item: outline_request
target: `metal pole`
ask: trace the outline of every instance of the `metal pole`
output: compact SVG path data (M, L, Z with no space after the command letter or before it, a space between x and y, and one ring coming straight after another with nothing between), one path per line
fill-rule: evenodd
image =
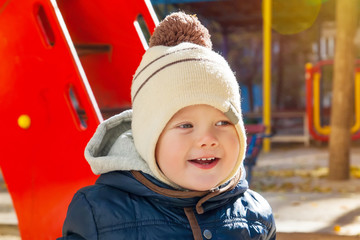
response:
M271 51L271 33L272 7L271 9L272 0L263 0L263 122L266 128L265 134L271 134ZM263 151L266 152L270 151L270 139L265 137L263 144Z

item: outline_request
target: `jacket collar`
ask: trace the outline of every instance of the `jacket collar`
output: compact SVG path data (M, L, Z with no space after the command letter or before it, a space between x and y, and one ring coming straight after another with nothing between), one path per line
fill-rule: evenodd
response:
M200 191L178 190L171 187L159 181L150 175L137 171L117 171L104 174L102 174L98 179L96 183L110 186L135 195L156 199L166 205L182 207L195 207L198 214L201 214L205 212L216 208L227 203L230 198L244 193L248 188L248 183L240 173L240 172L231 180L217 188L210 191Z
M237 175L228 182L222 186L210 191L182 191L163 188L156 185L142 175L141 172L135 171L131 171L132 175L140 182L148 188L153 191L162 195L173 198L188 198L201 197L199 201L196 204L196 210L198 214L204 213L204 209L202 205L208 200L221 194L222 193L233 190L236 187L240 180L240 170Z

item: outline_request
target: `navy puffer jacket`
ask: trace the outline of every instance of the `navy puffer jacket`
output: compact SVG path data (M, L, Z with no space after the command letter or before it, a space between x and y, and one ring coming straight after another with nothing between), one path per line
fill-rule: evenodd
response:
M177 190L159 181L152 177L148 167L138 155L133 145L131 133L131 110L109 119L101 124L86 148L85 155L93 171L100 175L95 185L80 189L75 195L68 209L67 216L63 228L63 236L59 240L80 239L94 240L173 239L247 239L267 240L276 238L274 218L270 207L265 199L253 191L249 190L244 171L228 182L218 188L211 191L195 191Z
M148 175L144 175L138 172L127 172L117 171L101 175L95 185L80 190L75 196L69 208L67 217L63 229L64 237L59 239L82 239L95 240L106 239L110 240L153 239L255 239L260 240L275 239L275 228L274 221L269 205L259 194L247 189L246 180L242 180L232 189L218 195L214 192L192 197L191 194L200 192L189 192L177 191L169 188ZM200 205L196 205L209 194L216 195ZM172 194L177 197L170 197ZM221 188L217 191L221 193ZM231 184L230 182L224 188Z

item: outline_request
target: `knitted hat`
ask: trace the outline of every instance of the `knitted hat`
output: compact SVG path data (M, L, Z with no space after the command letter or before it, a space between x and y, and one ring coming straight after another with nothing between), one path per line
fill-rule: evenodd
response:
M223 57L211 50L210 36L206 28L198 21L196 17L177 12L166 17L155 30L150 40L150 47L143 56L142 60L134 76L131 91L133 115L132 127L134 142L139 153L148 164L155 177L161 181L174 186L172 182L164 175L156 163L155 150L158 139L169 120L182 108L193 105L206 104L215 107L224 113L235 126L240 141L240 151L236 165L228 177L218 184L220 185L231 179L239 170L245 154L246 140L240 105L239 86L235 77L227 62Z

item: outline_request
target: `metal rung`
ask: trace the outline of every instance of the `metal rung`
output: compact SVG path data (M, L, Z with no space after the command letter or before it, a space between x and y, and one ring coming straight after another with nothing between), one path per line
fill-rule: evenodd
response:
M112 46L109 44L75 44L75 47L78 55L81 56L92 54L107 53L111 53L112 49Z

